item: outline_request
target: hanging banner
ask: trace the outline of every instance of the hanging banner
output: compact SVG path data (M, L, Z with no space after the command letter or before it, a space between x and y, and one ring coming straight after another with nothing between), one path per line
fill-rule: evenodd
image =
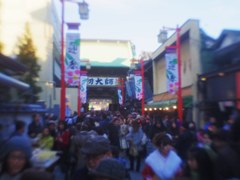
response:
M134 77L135 85L135 91L136 99L141 100L142 98L142 91L143 93L142 86L142 80L141 71L136 71L133 73L135 73Z
M80 39L80 34L78 33L67 33L66 36L66 47L65 66L65 81L67 84L67 86L78 86L79 79L80 73L80 64L79 57Z
M84 104L87 102L87 88L88 78L86 73L81 72L80 83L80 91L81 103Z
M166 71L167 87L167 91L175 95L178 90L179 85L178 78L178 66L177 61L176 48L168 48L167 47L165 56L166 62Z
M118 96L119 104L122 105L123 105L123 102L122 91L119 87L117 90L118 90Z

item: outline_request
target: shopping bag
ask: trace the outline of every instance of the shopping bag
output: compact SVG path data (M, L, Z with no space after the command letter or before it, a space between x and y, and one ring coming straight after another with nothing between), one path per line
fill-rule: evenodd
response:
M135 157L138 156L138 150L136 145L134 144L132 144L129 149L129 154Z

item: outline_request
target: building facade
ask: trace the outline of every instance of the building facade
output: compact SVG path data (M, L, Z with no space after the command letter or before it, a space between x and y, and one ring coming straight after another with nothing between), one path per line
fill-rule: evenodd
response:
M234 115L240 108L240 87L239 89L240 81L240 55L239 51L240 45L240 31L234 30L223 30L219 38L215 40L212 46L207 48L208 50L204 57L209 61L204 61L203 72L199 75L198 82L198 86L199 92L202 98L198 106L201 112L204 112L205 116L211 116L216 118L222 123L227 120L230 116Z
M18 38L23 35L26 24L28 24L32 35L32 39L36 49L36 54L39 60L38 62L41 67L38 83L42 88L43 91L40 94L40 101L45 104L47 108L52 108L56 105L59 106L60 102L60 82L61 70L60 65L61 43L61 32L60 9L61 3L55 0L43 0L35 2L28 0L21 0L23 1L14 0L8 1L0 0L0 42L4 45L3 54L12 57L16 56L17 52L16 45L17 47ZM134 55L134 46L129 40L99 40L95 39L91 40L86 40L82 39L80 46L80 59L87 59L91 61L91 69L88 74L90 76L114 77L113 76L125 77L128 66L129 68L130 60ZM66 96L75 112L77 109L77 88L67 88ZM95 93L90 93L88 97L93 97ZM89 89L99 89L94 86ZM84 70L84 63L81 64ZM65 27L65 32L69 32L68 31ZM121 70L123 68L124 76Z
M3 45L3 54L14 58L17 53L17 49L18 39L23 35L26 25L28 24L36 50L36 54L38 58L38 63L41 67L41 70L39 74L39 86L41 86L43 91L40 94L40 99L47 107L51 106L53 89L51 84L53 84L52 73L48 73L52 71L53 66L52 63L52 49L53 35L52 20L53 4L52 0L43 0L34 2L30 0L20 0L22 1L14 0L8 1L0 0L0 41Z
M181 52L181 78L182 82L181 86L182 90L182 94L184 105L184 109L185 121L188 115L188 120L192 119L196 121L198 117L198 110L195 105L196 102L198 102L197 81L198 75L201 71L200 58L200 41L201 43L200 34L199 20L189 20L181 26L180 36ZM153 102L146 106L153 109L162 111L165 110L166 112L171 110L176 112L177 98L177 94L174 94L167 92L166 64L165 55L167 46L171 46L176 45L176 32L170 37L168 38L166 42L161 45L153 54L153 81L154 87L153 94ZM186 101L191 102L187 106Z

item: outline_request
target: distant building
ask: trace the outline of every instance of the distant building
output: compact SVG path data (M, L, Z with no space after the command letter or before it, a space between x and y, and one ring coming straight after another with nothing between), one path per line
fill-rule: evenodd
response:
M109 40L87 39L81 39L80 48L80 62L82 70L86 70L86 62L83 60L89 60L92 69L87 70L88 80L89 78L88 88L88 92L87 96L88 102L92 106L95 104L98 108L103 107L108 107L103 104L118 104L117 95L117 86L119 86L118 82L113 85L101 83L97 84L91 83L91 80L95 80L98 78L102 81L108 78L112 78L118 81L119 78L123 78L126 79L127 72L129 68L131 61L130 61L134 56L134 47L130 40ZM54 80L56 83L56 99L60 99L60 72L61 72L59 59L56 58L60 56L56 56L54 59ZM69 100L70 105L73 111L77 111L77 87L68 87L67 90L66 95Z

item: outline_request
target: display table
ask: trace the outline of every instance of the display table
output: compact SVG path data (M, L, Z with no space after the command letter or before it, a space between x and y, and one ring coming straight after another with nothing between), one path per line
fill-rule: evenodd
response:
M33 152L33 155L31 161L34 168L39 168L47 170L54 168L54 167L60 158L57 154L59 152L57 151L43 150L39 149L35 149Z

